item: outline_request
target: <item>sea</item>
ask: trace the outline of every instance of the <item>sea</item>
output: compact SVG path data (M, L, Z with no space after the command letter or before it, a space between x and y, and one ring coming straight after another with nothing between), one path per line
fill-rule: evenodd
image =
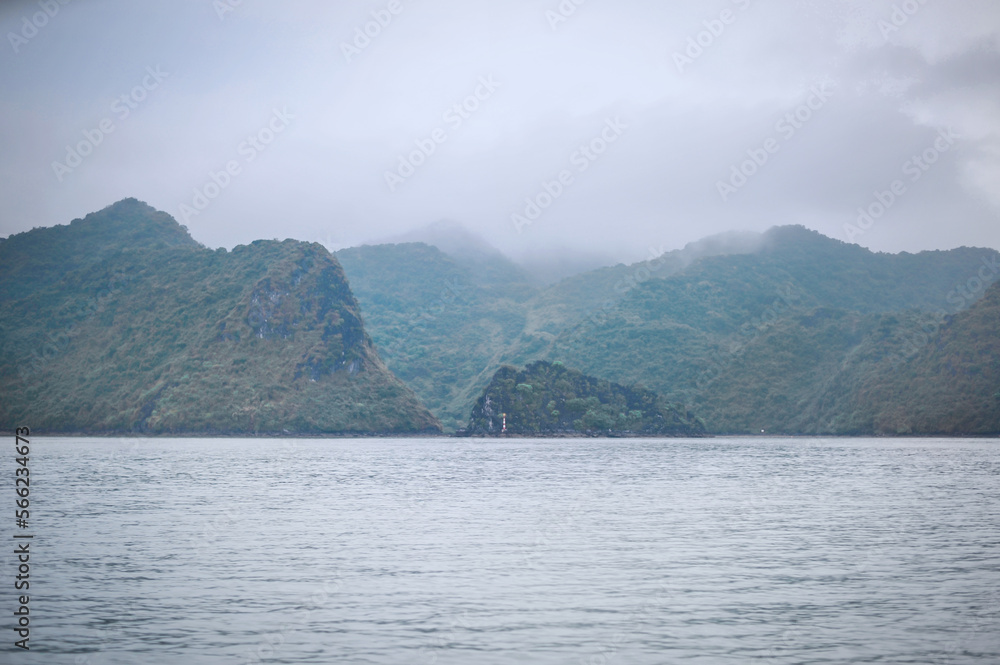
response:
M988 439L722 438L688 439L546 439L48 438L30 439L30 516L25 527L14 526L14 445L2 460L8 548L0 557L0 663L91 665L312 663L373 665L892 664L1000 663L1000 441ZM14 592L19 565L14 535L30 535L30 590ZM29 594L29 651L15 647L20 594Z

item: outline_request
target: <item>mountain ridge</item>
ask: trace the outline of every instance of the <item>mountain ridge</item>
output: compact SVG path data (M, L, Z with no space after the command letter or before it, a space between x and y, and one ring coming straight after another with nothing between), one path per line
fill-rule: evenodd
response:
M746 365L742 376L749 384L754 358L759 362L799 349L769 391L755 391L766 396L783 384L791 392L780 399L805 404L823 400L825 378L808 364L822 360L831 371L852 358L899 355L901 340L927 316L953 313L957 290L996 251L973 248L894 254L878 253L825 236L800 225L787 225L759 234L738 234L728 239L708 239L693 259L678 249L635 264L612 266L569 277L549 287L524 289L515 296L477 288L457 264L447 270L428 256L426 264L407 264L405 246L396 246L395 260L378 262L379 250L370 249L368 270L381 273L383 283L358 286L359 299L377 339L394 343L393 324L383 329L386 322L421 316L422 299L388 305L388 291L448 273L471 284L466 296L476 307L448 306L443 314L448 325L415 326L407 335L407 344L391 353L408 364L403 377L451 428L461 428L472 396L478 394L501 365L523 366L536 360L561 361L595 377L628 385L641 382L671 400L687 404L718 433L743 433L796 427L829 433L859 432L855 421L814 409L807 411L833 425L779 418L774 408L764 423L721 417L727 401L714 396L751 388L719 381L718 377ZM485 312L505 311L506 334L485 338L492 353L480 352L476 364L456 374L439 372L435 358L449 357L478 343L468 331ZM779 332L787 336L788 350L774 347ZM874 366L853 370L859 382ZM345 269L352 281L356 265L345 259ZM808 350L813 343L822 345L825 354ZM966 307L982 294L962 300ZM712 255L710 250L738 252ZM877 332L888 325L892 333Z
M331 254L316 243L259 240L227 251L206 249L169 215L127 198L70 224L18 234L0 242L0 381L0 423L7 425L34 412L53 431L346 434L454 431L465 427L473 406L502 368L561 362L590 377L629 388L643 386L703 419L708 433L871 434L991 432L1000 371L996 371L995 320L1000 254L979 247L895 254L874 252L796 225L709 237L672 252L651 251L649 260L600 268L541 287L514 270L510 279L496 276L511 266L457 258L423 242L360 246ZM932 408L919 405L934 398L937 385L948 398Z
M363 326L359 308L338 261L317 243L258 241L226 252L186 242L170 243L177 230L159 212L138 229L160 229L166 241L140 233L141 242L115 247L72 265L55 280L0 302L0 332L5 342L0 358L0 425L10 427L29 422L35 431L164 434L343 434L440 432L440 425L408 388L385 368ZM128 200L122 207L106 209L84 229L100 239L145 210ZM3 276L8 286L24 278L24 271ZM69 226L44 234L67 234ZM109 221L116 211L128 214Z

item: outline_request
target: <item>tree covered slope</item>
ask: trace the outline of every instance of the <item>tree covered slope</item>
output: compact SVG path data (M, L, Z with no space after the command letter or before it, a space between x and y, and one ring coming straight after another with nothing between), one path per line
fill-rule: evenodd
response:
M560 364L538 361L521 370L506 365L497 371L471 411L468 428L462 433L473 436L498 436L503 434L529 436L578 435L624 436L699 436L704 434L704 425L692 414L675 405L670 404L651 391L638 387L628 387L585 375Z
M543 289L524 284L482 285L473 272L428 246L400 245L363 248L340 253L375 338L401 376L449 427L460 427L472 403L499 367L540 360L560 361L596 377L625 385L642 384L671 400L688 405L716 433L770 432L859 434L883 431L871 411L857 401L857 392L910 356L906 345L922 329L968 309L996 277L996 251L973 248L906 254L875 253L796 226L774 228L754 239L744 237L692 251L672 252L658 259L586 272ZM467 286L463 298L448 296L449 284Z
M290 241L260 241L228 251L206 249L193 242L176 222L137 201L128 199L66 227L36 230L10 238L2 244L5 260L1 282L7 296L0 303L0 333L4 341L0 364L0 427L27 425L40 432L255 433L365 433L438 431L439 423L380 361L362 324L359 310L339 263L321 245ZM61 270L52 265L54 254L69 257ZM76 250L89 247L99 248L88 256Z

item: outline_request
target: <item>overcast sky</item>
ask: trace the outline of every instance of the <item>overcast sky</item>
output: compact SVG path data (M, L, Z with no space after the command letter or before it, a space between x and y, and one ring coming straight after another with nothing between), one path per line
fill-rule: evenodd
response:
M606 253L620 259L644 259L649 247L671 249L713 233L795 223L881 251L913 251L971 245L1000 248L1000 4L995 0L725 0L674 2L634 0L347 0L337 2L240 0L92 0L13 2L0 3L0 162L0 236L66 222L131 195L171 214L209 247L230 247L259 238L290 237L342 247L396 235L441 219L460 221L515 258L542 251Z

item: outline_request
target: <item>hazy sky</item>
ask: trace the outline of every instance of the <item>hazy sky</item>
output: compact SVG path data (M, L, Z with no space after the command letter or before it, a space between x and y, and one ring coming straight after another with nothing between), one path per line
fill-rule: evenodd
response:
M910 251L971 245L1000 247L1000 3L995 0L722 0L682 2L631 0L346 0L340 2L239 0L91 0L16 2L0 3L0 196L0 235L67 222L130 195L170 213L206 245L231 247L257 238L290 237L342 247L387 237L442 219L459 220L514 257L549 250L603 252L624 259L643 259L650 246L671 249L715 232L796 223L881 251ZM872 215L859 223L859 207Z

